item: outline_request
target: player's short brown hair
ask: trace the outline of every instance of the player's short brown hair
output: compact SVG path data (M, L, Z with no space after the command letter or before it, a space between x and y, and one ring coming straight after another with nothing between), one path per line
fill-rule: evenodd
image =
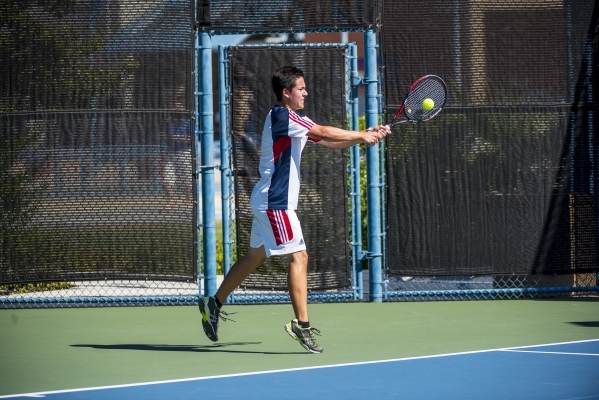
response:
M274 91L278 101L282 101L282 93L284 88L291 91L294 87L298 78L304 77L303 71L297 67L289 66L285 66L280 68L273 74L272 79L272 87Z

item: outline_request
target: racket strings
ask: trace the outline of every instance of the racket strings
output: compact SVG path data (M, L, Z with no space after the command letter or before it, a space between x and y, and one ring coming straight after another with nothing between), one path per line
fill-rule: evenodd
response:
M446 100L446 89L444 83L434 78L428 78L419 82L406 97L404 110L405 114L409 119L421 121L429 119L436 115L444 105ZM426 110L423 105L423 101L428 98L433 99L434 105L430 110Z

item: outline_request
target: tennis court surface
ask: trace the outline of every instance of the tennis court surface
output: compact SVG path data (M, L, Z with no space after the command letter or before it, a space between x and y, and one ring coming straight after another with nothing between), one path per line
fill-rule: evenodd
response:
M307 398L459 398L588 399L599 398L599 299L580 299L409 303L314 304L310 306L312 324L324 333L319 339L326 351L320 355L307 353L282 330L291 312L289 305L226 306L228 311L237 312L234 322L221 323L221 342L213 343L204 338L197 310L193 307L21 310L0 311L0 346L2 362L0 368L0 398L98 399Z

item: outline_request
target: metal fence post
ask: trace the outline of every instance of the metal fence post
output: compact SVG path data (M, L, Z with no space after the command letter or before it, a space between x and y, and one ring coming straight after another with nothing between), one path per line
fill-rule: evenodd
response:
M199 98L200 103L201 149L202 203L203 238L204 270L204 287L206 296L215 295L217 287L216 264L216 236L214 190L214 164L213 149L214 137L213 114L212 71L212 44L210 34L203 31L200 35L200 77L201 77Z
M382 260L381 231L381 204L380 181L379 152L379 144L368 147L366 152L367 160L368 214L368 240L370 291L369 297L371 302L382 302ZM376 33L374 29L370 29L365 32L364 43L365 47L364 52L366 95L366 127L372 127L378 125L379 116L378 97L377 55Z
M354 145L351 149L351 155L353 174L352 173L353 194L354 198L352 203L353 207L352 214L352 221L355 232L353 239L354 241L354 258L353 262L355 283L354 284L357 298L363 300L363 261L362 238L361 203L361 178L360 145ZM353 42L349 47L350 51L351 65L351 116L352 114L351 126L353 130L359 130L359 111L358 88L361 83L358 73L358 62L357 45Z
M228 117L229 95L227 81L227 63L224 46L218 45L219 63L219 114L220 118L219 131L220 135L221 185L222 209L221 217L222 229L223 259L223 271L226 276L230 268L231 260L230 253L231 247L229 211L229 206L231 198L230 187L231 172L230 167L229 154L230 148L228 134L229 121Z

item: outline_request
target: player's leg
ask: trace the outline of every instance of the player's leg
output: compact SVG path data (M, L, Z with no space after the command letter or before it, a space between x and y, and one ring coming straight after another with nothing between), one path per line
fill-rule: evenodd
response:
M250 248L248 252L241 258L234 263L225 277L215 295L222 304L226 299L243 281L247 276L266 261L266 253L263 245L258 248Z
M307 281L308 255L306 249L298 252L286 255L289 262L288 285L291 301L295 315L298 321L309 322L307 302Z
M299 342L304 348L313 353L322 353L323 348L317 343L314 334L319 335L320 331L310 326L308 314L307 291L307 280L308 258L306 249L298 252L287 255L289 262L288 286L291 300L296 318L285 325L285 329L288 334Z
M265 223L259 218L255 217L252 226L249 251L233 265L225 277L219 288L214 296L206 297L199 300L198 306L202 316L202 325L205 333L208 338L213 341L218 341L218 336L219 318L226 320L227 312L221 311L222 305L231 292L240 285L243 280L255 269L263 263L267 258L264 242L262 238L261 229L260 225Z
M226 317L221 316L221 312L224 316L229 315L221 310L222 305L231 292L240 285L243 280L255 269L266 260L266 256L263 245L258 248L250 248L248 252L234 264L231 268L214 296L207 297L200 299L198 306L202 315L202 323L205 334L211 341L218 341L218 334L219 318L226 319Z

